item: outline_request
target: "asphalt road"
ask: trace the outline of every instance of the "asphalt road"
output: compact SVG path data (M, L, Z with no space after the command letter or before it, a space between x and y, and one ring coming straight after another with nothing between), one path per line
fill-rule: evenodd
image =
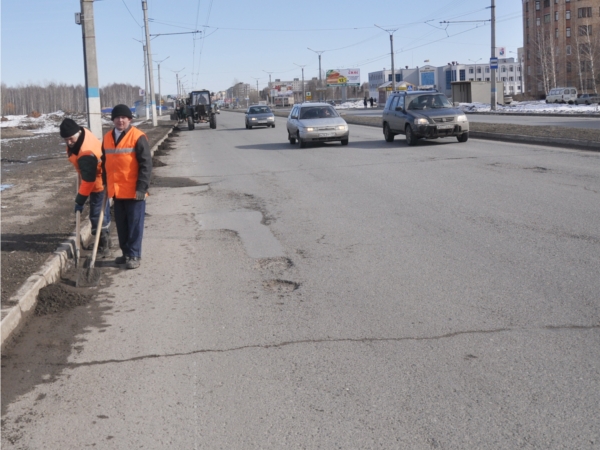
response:
M502 124L514 124L534 126L555 126L571 128L583 128L600 129L600 119L597 117L571 117L563 115L559 117L543 116L535 114L525 115L493 114L474 114L468 114L469 121L474 122ZM343 110L343 114L371 116L381 116L382 109L367 110L359 109L350 109L348 110Z
M600 319L600 158L599 154L471 139L462 145L451 139L407 147L404 142L385 143L378 128L351 125L350 146L324 145L301 150L287 143L284 118L276 118L277 129L244 129L243 115L222 112L217 129L182 130L173 149L164 157L148 202L142 267L134 272L103 268L109 282L92 305L58 316L36 320L2 362L2 444L6 448L95 448L360 449L430 449L597 448L600 444Z

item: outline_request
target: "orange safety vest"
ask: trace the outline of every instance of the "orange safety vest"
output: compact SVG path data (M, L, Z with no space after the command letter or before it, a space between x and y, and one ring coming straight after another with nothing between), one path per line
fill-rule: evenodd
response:
M102 152L102 145L98 138L89 130L84 128L84 140L77 155L71 153L68 157L69 160L73 165L81 177L78 159L84 156L95 155L98 161L96 172L96 178L94 182L89 182L81 180L78 193L87 197L93 192L99 192L103 191L102 172L101 160ZM67 154L69 154L69 149L67 145Z
M109 198L126 199L134 199L136 196L136 188L138 177L139 166L136 155L135 148L137 142L139 138L146 135L137 128L132 126L122 138L117 146L115 144L112 130L105 134L103 143L105 158L105 165L107 184L107 189Z

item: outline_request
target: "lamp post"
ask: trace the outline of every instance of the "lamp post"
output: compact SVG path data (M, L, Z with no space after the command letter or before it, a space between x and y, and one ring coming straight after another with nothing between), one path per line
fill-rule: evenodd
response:
M384 31L388 32L390 37L391 55L391 60L392 82L392 90L395 91L396 89L395 75L394 62L393 38L393 33L399 29L392 29L388 30L381 27L376 24L374 24L374 26L383 30Z
M316 53L318 55L319 63L319 87L321 90L322 86L322 79L321 60L321 55L326 51L317 51L310 48L306 48L309 50ZM319 94L319 100L322 101L322 92L320 89Z
M176 74L176 83L177 97L179 100L179 78L178 74L185 69L185 67L177 71L170 70Z
M307 65L299 65L295 63L293 63L302 69L302 104L305 100L305 93L304 76L304 67Z
M149 76L150 86L150 93L151 97L150 104L152 115L152 123L153 127L157 126L156 107L155 100L154 85L153 72L151 69L153 68L152 61L152 57L150 40L148 24L147 9L147 4L146 0L142 0L142 7L144 15L145 30L146 44L146 50L148 61Z
M269 76L269 83L268 87L270 92L271 90L271 74L275 72L270 72L263 70L263 72L267 73ZM269 92L269 104L272 105L272 99L270 94L272 94Z
M260 97L258 85L258 80L261 78L251 77L252 78L256 80L257 99L257 104L260 100Z
M160 68L160 64L170 57L169 55L168 57L162 60L157 62L158 66L158 75L159 93L159 97L158 114L162 116L162 100L161 87Z

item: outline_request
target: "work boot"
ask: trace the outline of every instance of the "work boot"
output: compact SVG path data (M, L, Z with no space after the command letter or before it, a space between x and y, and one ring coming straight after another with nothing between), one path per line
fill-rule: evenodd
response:
M110 235L108 231L103 230L101 233L99 243L98 251L98 255L99 255L105 258L109 256L110 256L110 245L111 247Z
M126 265L126 269L136 269L140 267L141 263L141 258L137 257L129 257L127 260Z
M115 259L115 263L118 265L122 265L127 263L128 257L124 255L120 256Z

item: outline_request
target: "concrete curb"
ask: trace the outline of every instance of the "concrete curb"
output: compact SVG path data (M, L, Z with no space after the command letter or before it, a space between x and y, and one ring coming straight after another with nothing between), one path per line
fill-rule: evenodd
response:
M56 251L46 261L39 270L29 277L14 295L10 298L8 303L14 303L14 306L1 310L2 318L0 325L0 333L1 339L0 346L3 351L5 346L10 340L24 325L26 321L34 312L40 289L59 280L63 270L67 269L72 262L75 252L75 238L76 234L74 230L67 241L60 243ZM81 234L81 239L84 243L88 241L91 235L91 224L88 218L82 221ZM173 130L172 127L151 149L152 156L159 147L171 134Z
M551 117L573 117L596 118L600 118L600 112L596 113L530 113L508 112L477 112L463 111L468 115L475 115L498 116L518 116Z
M471 131L469 134L471 138L520 143L555 147L559 147L591 151L600 152L600 142L584 140L578 140L559 138L548 139L548 138L521 135L502 135L494 133L484 132L479 132Z

